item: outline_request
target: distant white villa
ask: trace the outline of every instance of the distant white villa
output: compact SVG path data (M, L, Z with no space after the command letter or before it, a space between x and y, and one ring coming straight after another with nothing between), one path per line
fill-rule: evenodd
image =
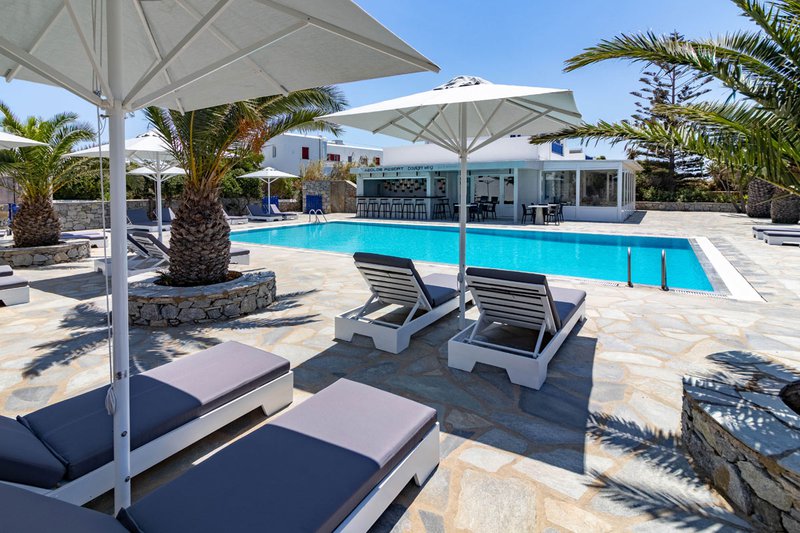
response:
M564 215L567 220L622 222L635 211L635 173L642 168L632 160L602 160L589 158L581 149L569 149L565 143L530 145L527 136L511 136L499 140L472 154L468 163L468 197L470 201L484 197L497 202L497 216L518 221L522 215L522 205L542 203L564 203ZM432 144L414 144L400 147L385 148L383 166L361 168L354 171L358 174L358 195L369 197L428 197L445 196L452 204L457 201L459 167L456 155Z
M304 166L314 161L324 160L328 169L338 162L344 163L348 162L363 165L382 165L383 149L374 147L350 145L339 139L331 139L318 135L309 135L288 133L274 137L265 145L262 151L264 158L263 165L272 167L284 172L299 174Z

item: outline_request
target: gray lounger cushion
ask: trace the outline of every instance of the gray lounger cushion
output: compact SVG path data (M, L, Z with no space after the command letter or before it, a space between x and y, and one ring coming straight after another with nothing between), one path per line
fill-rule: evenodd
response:
M443 303L457 296L457 280L456 276L444 274L437 274L426 276L425 279L421 278L414 265L411 259L385 255L360 252L356 252L353 257L356 262L398 268L409 269L420 286L425 297L433 307L437 307Z
M0 291L8 289L12 289L16 288L27 287L29 284L27 280L19 276L15 275L5 275L0 277Z
M800 228L796 229L788 230L779 229L781 230L775 229L767 231L763 231L764 235L773 236L795 236L800 235Z
M557 330L561 329L562 323L567 322L577 309L585 300L587 292L578 290L550 287L545 275L519 271L470 267L465 271L468 276L483 277L499 280L533 284L544 286L551 304L551 308Z
M230 250L230 256L232 257L249 255L250 254L250 250L249 249L232 247Z
M436 424L435 410L407 399L361 384L341 379L270 423L224 449L171 482L155 490L124 511L129 525L136 524L141 531L149 533L188 531L195 533L230 531L255 531L298 532L331 531L349 515L366 495L413 449Z
M272 216L271 214L265 213L261 204L250 204L247 206L250 216L257 217L265 217Z
M47 488L53 487L63 478L65 471L64 466L30 430L16 420L0 416L0 480ZM0 514L0 523L4 518ZM0 532L3 530L0 524Z
M150 220L146 209L138 209L129 209L127 212L127 216L130 221L132 225L142 225L146 226L157 225L157 222Z
M7 265L0 265L0 276L9 276L13 275L13 268Z
M18 488L0 484L0 533L38 533L47 532L70 533L127 533L127 529L112 516Z
M236 342L227 342L171 362L131 378L131 447L134 449L288 372L290 363L282 357ZM66 479L75 479L113 460L112 431L112 417L107 414L104 403L107 387L103 387L43 408L20 419L67 467Z

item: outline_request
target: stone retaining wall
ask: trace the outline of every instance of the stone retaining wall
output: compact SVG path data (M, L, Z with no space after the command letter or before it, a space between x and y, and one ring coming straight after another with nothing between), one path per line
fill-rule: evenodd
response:
M794 377L784 370L759 360L758 368L752 361L736 361L741 365L742 377L751 374L750 379L744 378L737 383L718 377L707 379L688 378L684 380L684 393L682 419L683 440L694 461L695 468L711 482L726 498L738 513L760 530L800 532L800 417L786 406L778 395L780 389ZM735 371L724 375L736 376Z
M357 188L354 183L343 180L308 180L303 182L302 187L302 193L304 200L307 195L318 195L322 197L323 212L327 213L335 213L339 212L350 213L356 213L356 194Z
M673 211L704 212L715 212L734 213L736 211L733 205L729 203L705 202L658 202L636 201L636 210Z
M81 239L77 239L51 246L46 246L22 248L15 248L11 245L0 245L0 265L9 265L14 268L25 267L34 267L45 266L60 263L71 262L90 257L90 241Z
M246 273L236 280L210 286L190 287L166 287L153 284L154 278L130 284L129 289L129 324L156 327L166 327L184 324L198 324L233 318L255 312L271 305L276 300L276 279L272 271Z

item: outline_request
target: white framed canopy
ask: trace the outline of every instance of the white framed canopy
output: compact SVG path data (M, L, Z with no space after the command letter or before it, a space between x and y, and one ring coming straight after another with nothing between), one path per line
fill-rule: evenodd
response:
M30 139L1 131L0 132L0 149L12 149L21 147L44 146L47 144Z
M108 118L111 195L112 258L126 257L124 114L152 104L184 112L255 97L287 93L293 90L422 71L439 71L437 66L405 43L350 0L136 0L4 0L0 20L0 74L8 82L18 79L58 86L103 109ZM113 330L113 379L109 405L114 405L115 511L130 504L130 448L128 320L115 320ZM112 315L128 316L127 261L112 261Z
M459 76L431 90L350 109L318 118L326 121L396 137L414 142L423 141L437 145L458 155L460 161L459 204L464 207L467 203L467 161L470 154L507 135L530 135L552 132L582 123L572 91L564 89L494 84L476 76ZM466 266L466 230L467 208L459 208L459 253L460 325L463 329L465 322L466 287L464 281Z
M271 198L271 183L272 183L280 179L284 179L299 178L299 176L284 172L283 172L272 167L266 167L256 171L238 176L238 178L253 179L258 179L267 184L268 189L267 194L268 198Z

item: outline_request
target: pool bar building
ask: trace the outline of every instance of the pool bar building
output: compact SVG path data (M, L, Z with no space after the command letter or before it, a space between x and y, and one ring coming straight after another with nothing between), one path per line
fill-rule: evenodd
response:
M568 149L565 143L531 145L526 136L511 136L499 140L472 154L468 162L468 200L477 200L485 197L497 203L497 218L521 222L523 205L551 203L562 203L565 220L586 221L623 222L635 211L635 175L642 168L633 160L609 160L588 158L581 149ZM446 198L451 207L457 202L459 165L455 155L433 144L419 143L405 146L384 148L384 165L352 169L357 176L357 196L369 198L423 198L426 204L425 217L431 219L440 212L434 207L440 197Z

